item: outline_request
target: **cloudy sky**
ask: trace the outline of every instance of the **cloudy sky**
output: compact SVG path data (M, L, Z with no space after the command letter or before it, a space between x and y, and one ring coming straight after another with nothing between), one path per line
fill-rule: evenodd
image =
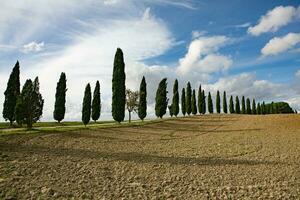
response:
M21 84L27 79L39 76L41 84L41 91L45 99L45 106L43 120L52 120L55 89L61 71L67 73L67 120L81 120L81 104L85 85L89 82L94 87L96 80L100 80L102 100L102 119L109 119L111 108L111 79L113 59L117 46L123 49L126 64L127 88L138 89L142 76L145 75L148 86L149 117L153 116L153 102L158 83L162 78L167 77L170 92L174 81L178 77L180 89L186 86L187 81L191 82L193 88L198 88L200 84L215 96L217 90L226 90L229 95L246 95L259 101L276 101L283 100L289 102L293 108L300 110L300 4L298 0L285 0L269 1L253 0L249 1L233 0L229 1L217 0L208 1L194 0L89 0L85 1L75 0L21 0L17 1L1 0L0 15L0 94L0 111L2 107L7 79L16 61L20 60L21 72Z

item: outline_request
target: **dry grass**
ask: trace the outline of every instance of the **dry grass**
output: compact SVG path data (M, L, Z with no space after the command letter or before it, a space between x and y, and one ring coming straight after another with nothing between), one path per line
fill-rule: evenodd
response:
M4 135L0 137L0 198L33 199L102 199L203 199L211 198L252 199L300 199L300 116L294 115L251 116L243 115L206 115L152 123L141 126L127 127L110 127L97 130L83 130L61 133L28 134Z

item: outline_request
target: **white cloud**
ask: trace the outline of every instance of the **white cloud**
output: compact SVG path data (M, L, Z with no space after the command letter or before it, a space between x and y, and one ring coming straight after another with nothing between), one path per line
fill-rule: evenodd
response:
M257 80L255 74L251 73L243 73L238 75L220 78L217 82L211 84L207 84L203 85L204 88L215 93L217 90L222 91L226 91L228 96L231 95L246 96L244 97L254 98L259 101L267 101L271 99L279 99L284 97L282 92L285 86L280 84L276 84L266 80Z
M52 119L56 83L62 71L66 72L68 83L68 90L67 94L70 98L67 102L67 108L66 119L72 120L77 119L80 114L81 104L84 88L89 81L94 86L96 80L100 80L103 103L103 118L110 116L111 82L112 68L114 55L117 47L121 47L123 51L126 65L127 83L128 87L137 88L142 77L145 73L149 85L153 84L154 89L159 78L168 74L163 67L149 67L143 64L142 60L160 55L172 47L175 41L164 23L159 19L151 15L150 10L146 9L144 13L138 17L115 20L111 20L110 23L102 24L94 24L90 27L98 27L89 33L79 34L72 35L73 42L64 49L53 56L42 59L25 72L21 72L27 77L31 77L39 75L41 83L41 91L45 98L45 104L44 119Z
M229 39L225 36L206 36L208 37L203 36L193 40L190 44L187 53L184 57L179 60L179 65L177 69L177 74L181 76L186 75L190 73L199 73L203 72L207 74L220 71L228 69L232 65L232 61L229 56L220 55L217 51L222 47L229 43Z
M275 37L273 38L262 48L261 52L263 56L274 55L284 52L291 49L300 42L300 33L290 33L282 37Z
M234 26L237 28L246 28L250 26L252 24L249 22L248 22Z
M261 35L262 33L271 32L275 32L280 28L286 25L292 21L300 16L299 14L300 6L296 8L292 6L279 6L274 8L274 9L267 12L266 15L261 16L261 17L257 25L248 28L248 33L252 35L257 36Z
M298 70L295 75L296 77L300 79L300 70Z
M42 51L44 46L44 42L36 43L38 42L30 42L30 43L23 45L22 49L20 50L24 53L37 52Z
M192 38L195 39L201 37L199 36L203 36L208 33L205 31L201 31L195 30L193 31L192 32Z

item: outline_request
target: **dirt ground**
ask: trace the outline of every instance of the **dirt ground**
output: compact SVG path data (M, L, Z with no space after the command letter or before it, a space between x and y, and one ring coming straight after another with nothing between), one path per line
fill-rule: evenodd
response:
M300 199L300 115L278 115L258 116L236 115L207 115L201 116L181 118L132 127L109 128L61 133L20 134L0 136L0 199L227 199Z

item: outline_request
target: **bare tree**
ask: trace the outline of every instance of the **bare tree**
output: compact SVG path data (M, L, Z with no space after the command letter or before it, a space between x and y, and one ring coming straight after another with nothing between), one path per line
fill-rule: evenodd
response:
M138 104L139 92L137 91L133 91L129 89L126 89L126 106L129 113L129 124L131 121L131 113L134 112L132 111L137 112L138 108Z

